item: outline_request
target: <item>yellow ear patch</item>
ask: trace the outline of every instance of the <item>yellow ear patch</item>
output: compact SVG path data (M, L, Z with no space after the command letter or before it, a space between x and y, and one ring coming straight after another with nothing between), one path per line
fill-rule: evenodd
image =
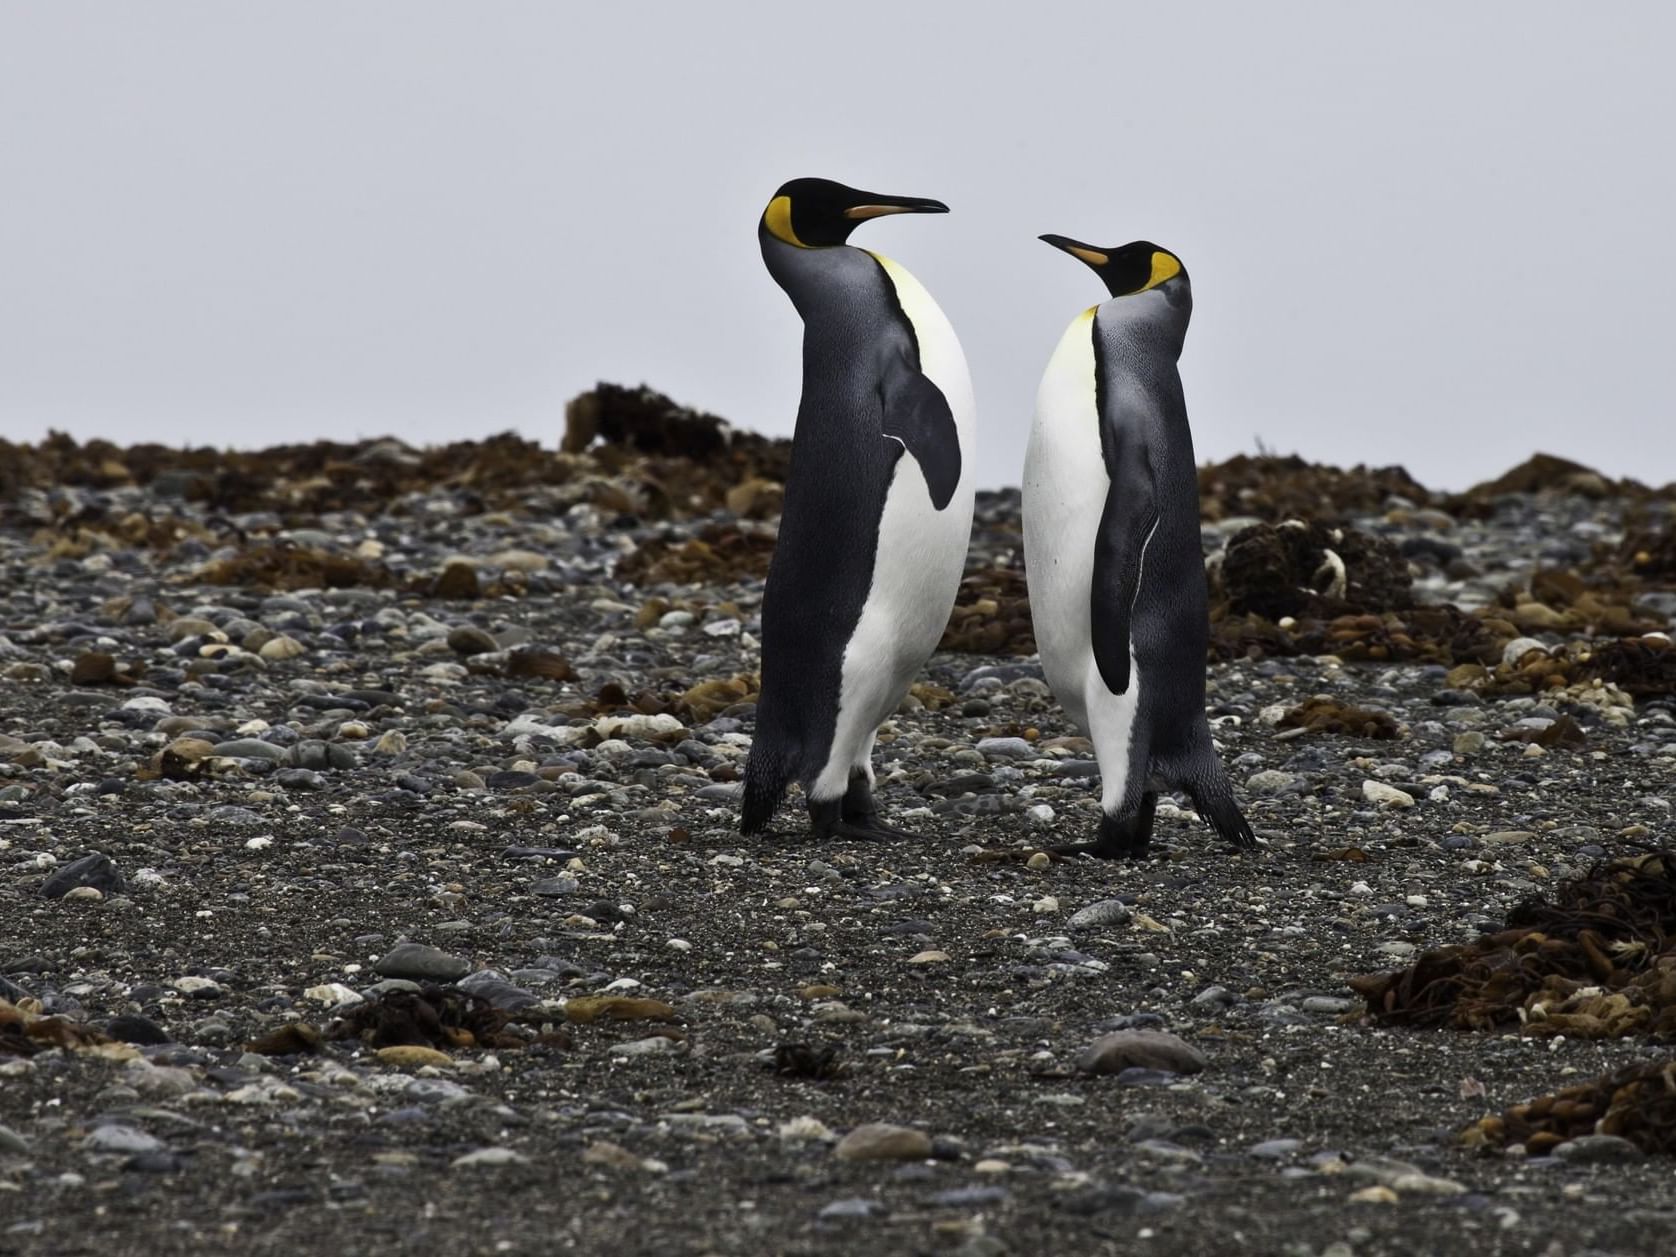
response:
M771 200L764 214L764 222L771 234L781 241L800 248L810 247L800 240L793 229L791 215L791 199L786 196L777 196Z
M1152 256L1150 277L1141 291L1153 288L1180 274L1182 270L1181 264L1173 255L1160 251L1155 251Z

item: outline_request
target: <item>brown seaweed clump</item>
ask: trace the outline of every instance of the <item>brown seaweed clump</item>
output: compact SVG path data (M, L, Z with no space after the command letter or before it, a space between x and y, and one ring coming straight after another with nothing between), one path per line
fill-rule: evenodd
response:
M714 415L680 406L655 390L602 383L571 402L560 449L512 433L418 449L389 438L349 443L325 441L260 450L176 449L154 444L121 447L102 439L83 443L59 432L34 445L0 441L0 502L12 501L26 489L145 487L154 498L195 503L207 513L225 515L272 511L288 524L307 523L327 512L400 513L402 498L419 491L455 490L466 512L527 508L531 492L551 490L569 501L587 500L604 510L648 517L694 516L725 508L762 517L776 510L789 463L790 441L737 430ZM86 529L157 548L173 543L189 524L78 516L72 521Z
M942 650L982 654L1027 656L1036 653L1025 575L1021 569L990 566L969 572L961 581L950 620L939 645Z
M385 565L349 555L281 542L248 545L229 557L210 563L200 571L198 578L209 584L288 591L302 589L355 588L385 588L395 585L396 578Z
M1532 649L1513 660L1468 655L1446 675L1449 687L1500 696L1545 693L1549 698L1593 708L1619 724L1635 700L1668 696L1676 692L1676 645L1661 634L1605 640L1582 640L1551 648ZM1511 626L1489 618L1484 623L1504 627L1509 640L1513 632Z
M616 567L616 578L635 585L678 584L723 584L741 580L766 578L774 546L773 530L757 525L710 523L703 526L694 537L683 540L650 538L621 560Z
M452 985L426 984L419 991L386 991L373 1000L352 1007L321 1030L306 1022L287 1022L246 1045L246 1050L265 1055L320 1054L328 1041L358 1040L374 1049L420 1048L447 1051L481 1048L516 1051L537 1044L562 1047L570 1046L568 1031L536 1031L534 1027L521 1032L512 1028L519 1020L535 1020L499 1008L481 996Z
M1640 488L1632 482L1613 482L1587 466L1558 456L1538 453L1491 481L1480 483L1452 500L1450 504L1462 509L1490 502L1499 497L1516 494L1560 494L1599 498Z
M1360 465L1348 470L1310 463L1298 456L1238 455L1222 463L1203 465L1199 470L1199 489L1202 518L1212 521L1242 516L1254 516L1273 523L1300 516L1337 523L1354 515L1379 514L1393 495L1426 505L1434 496L1400 467L1372 468Z
M1633 637L1595 644L1578 663L1575 670L1580 678L1599 680L1610 684L1638 699L1676 694L1676 645L1663 636Z
M1543 1155L1568 1140L1590 1135L1610 1135L1626 1139L1648 1154L1676 1154L1676 1059L1634 1063L1593 1080L1541 1096L1475 1122L1462 1133L1461 1142L1470 1148L1493 1149L1521 1143L1532 1155Z
M1448 666L1464 661L1478 668L1474 676L1490 676L1486 665L1500 658L1505 643L1517 636L1517 630L1505 621L1473 615L1451 605L1418 607L1382 615L1345 615L1326 620L1307 618L1282 626L1257 614L1234 615L1223 602L1212 607L1210 658L1222 659L1333 655L1346 661L1439 663Z
M326 1027L325 1038L336 1040L356 1038L374 1048L409 1045L445 1049L480 1047L516 1049L528 1046L528 1040L507 1029L512 1017L482 998L457 987L426 985L419 991L388 991L371 1001L356 1006Z
M791 441L736 429L715 415L683 407L646 386L634 388L603 382L567 404L561 456L587 459L612 476L634 475L668 501L652 515L697 514L723 508L742 516L765 518L778 514L789 469Z
M1369 1017L1384 1024L1481 1030L1517 1026L1526 1034L1600 1038L1640 1035L1676 1040L1676 851L1662 850L1597 864L1586 876L1560 886L1553 902L1531 898L1511 910L1506 928L1467 944L1428 950L1406 969L1356 977L1350 984L1365 1000Z
M754 702L760 689L760 673L737 674L729 679L715 678L697 683L669 703L668 708L675 715L692 724L703 724L739 703Z
M1345 704L1325 695L1317 695L1284 713L1279 722L1279 728L1300 728L1325 733L1381 740L1394 740L1401 736L1401 726L1388 712Z
M777 1043L774 1053L774 1069L780 1074L803 1079L828 1080L839 1077L845 1072L844 1045L840 1043L811 1044L799 1041Z
M60 1015L42 1015L38 1000L26 999L15 1004L0 998L0 1057L28 1057L54 1049L126 1061L141 1054L129 1044L114 1041L107 1035L84 1023Z
M1633 512L1626 520L1625 536L1614 557L1619 565L1639 578L1664 585L1676 582L1676 514L1667 502L1655 510L1649 507Z
M1256 614L1273 621L1306 616L1325 618L1346 614L1376 614L1413 607L1412 575L1406 559L1393 543L1358 530L1293 519L1277 525L1257 524L1243 530L1229 540L1212 592L1214 601L1219 592L1233 614Z
M1527 587L1504 589L1498 599L1495 610L1523 632L1576 632L1591 636L1629 635L1659 629L1663 619L1650 619L1633 607L1641 587L1633 578L1626 578L1607 560L1601 567L1591 572L1588 580L1573 570L1539 569L1531 574Z

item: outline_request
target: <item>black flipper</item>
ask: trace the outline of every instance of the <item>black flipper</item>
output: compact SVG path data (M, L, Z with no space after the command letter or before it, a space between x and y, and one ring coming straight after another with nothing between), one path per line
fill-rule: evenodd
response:
M926 481L934 507L940 511L949 505L961 476L961 453L956 423L944 393L902 353L894 352L887 355L881 374L882 434L899 440L918 463Z
M1151 463L1143 444L1125 435L1125 427L1110 413L1106 399L1101 400L1102 449L1110 484L1096 539L1091 590L1091 645L1102 681L1113 694L1121 695L1127 692L1131 679L1130 636L1132 610L1138 594L1146 547L1158 522L1157 500Z

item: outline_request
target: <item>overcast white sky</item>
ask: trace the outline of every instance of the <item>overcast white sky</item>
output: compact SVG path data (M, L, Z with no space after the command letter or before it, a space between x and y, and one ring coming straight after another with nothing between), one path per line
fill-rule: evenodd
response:
M1676 7L1649 3L1201 4L629 4L438 0L106 0L0 0L0 435L33 440L52 426L83 436L239 445L390 433L429 443L507 429L556 441L565 400L599 378L650 385L751 428L789 433L798 390L799 324L757 256L755 220L778 183L805 174L949 202L950 216L869 223L853 239L900 259L936 294L964 340L978 391L981 483L1016 483L1038 376L1066 322L1103 293L1094 275L1033 239L1053 231L1109 245L1144 236L1177 250L1194 276L1196 314L1182 366L1201 459L1265 446L1329 462L1403 462L1425 482L1457 488L1543 449L1655 482L1676 480L1671 354L1676 215Z

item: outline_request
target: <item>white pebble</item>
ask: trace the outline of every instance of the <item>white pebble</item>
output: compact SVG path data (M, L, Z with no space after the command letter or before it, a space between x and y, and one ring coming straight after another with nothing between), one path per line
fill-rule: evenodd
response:
M361 996L351 988L341 983L326 983L305 989L303 995L305 999L331 1007L351 1003L361 1002Z
M1379 807L1406 808L1414 806L1415 801L1413 796L1404 791L1380 781L1369 779L1363 782L1362 792L1365 799Z
M801 1115L781 1124L776 1132L782 1142L798 1142L829 1139L833 1132L819 1119L809 1115Z

